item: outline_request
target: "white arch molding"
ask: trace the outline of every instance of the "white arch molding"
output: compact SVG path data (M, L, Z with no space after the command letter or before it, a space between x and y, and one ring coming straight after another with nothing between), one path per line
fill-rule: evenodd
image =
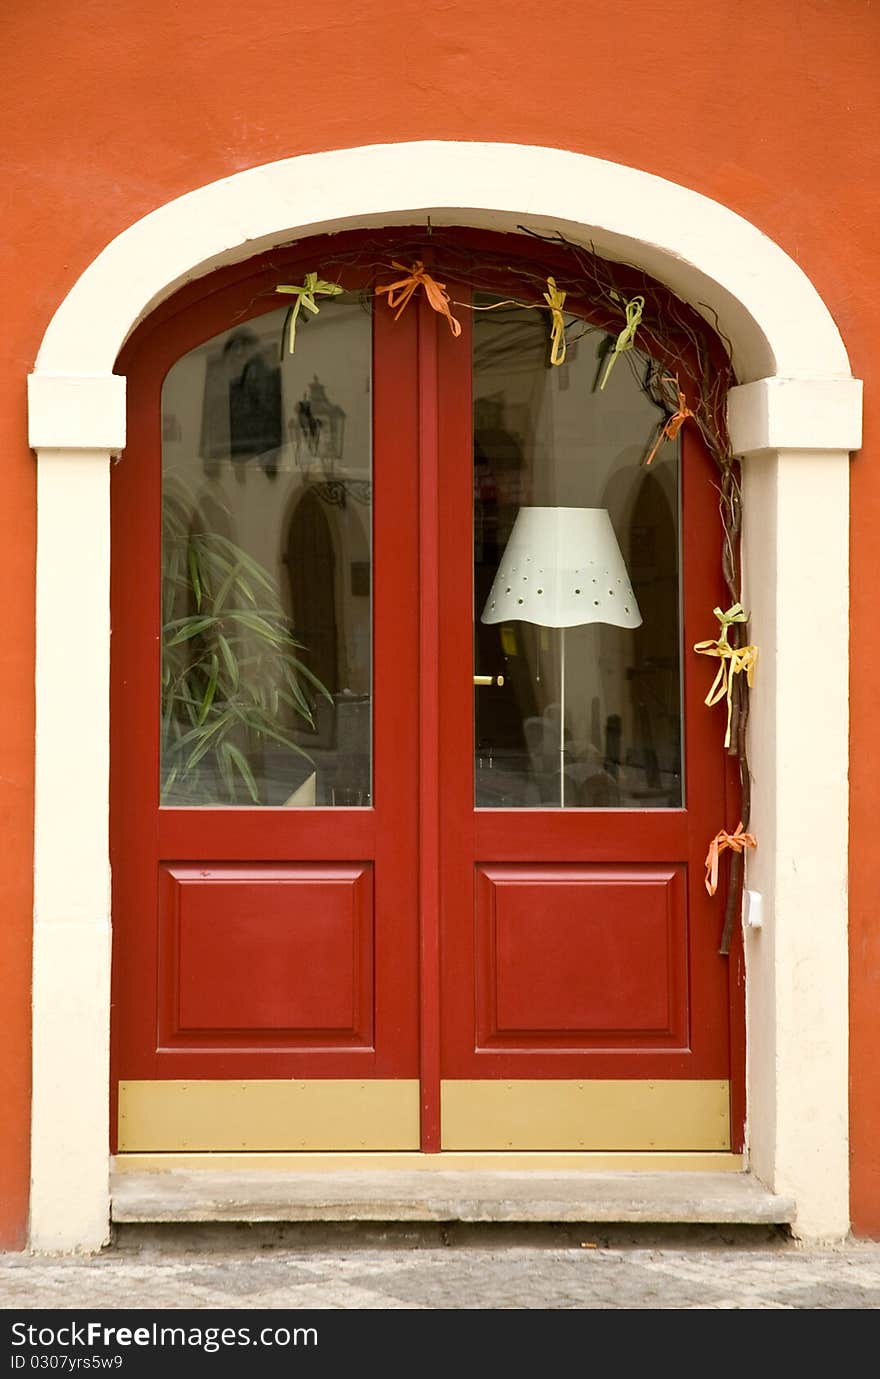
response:
M108 1237L110 886L108 855L109 465L125 444L125 380L112 372L120 349L139 321L183 283L219 266L313 233L422 220L514 231L521 224L565 235L648 271L712 317L731 341L740 385L730 393L730 421L735 450L743 456L747 524L744 552L745 595L762 660L751 707L752 823L761 846L749 859L748 885L763 895L764 928L746 932L748 1166L767 1186L797 1200L796 1230L803 1238L838 1238L848 1231L847 973L848 453L860 445L861 391L830 313L801 269L759 230L720 204L651 174L562 150L509 144L426 142L363 147L295 157L239 173L174 199L123 231L83 272L48 326L29 385L30 441L38 456L36 809L31 1244L37 1250L97 1249ZM805 678L801 650L821 626L825 655Z

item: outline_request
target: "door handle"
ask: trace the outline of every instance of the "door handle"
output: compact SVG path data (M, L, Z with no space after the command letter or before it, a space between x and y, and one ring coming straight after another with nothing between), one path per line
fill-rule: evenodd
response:
M505 683L503 675L494 676L488 675L475 675L473 677L473 682L475 686L494 686L502 687Z

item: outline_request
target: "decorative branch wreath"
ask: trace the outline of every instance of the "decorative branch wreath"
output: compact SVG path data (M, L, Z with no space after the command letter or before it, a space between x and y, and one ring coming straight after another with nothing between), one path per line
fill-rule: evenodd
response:
M345 270L357 269L360 283L366 273L365 305L378 304L383 296L398 319L418 291L448 322L453 336L462 332L452 309L489 310L509 304L549 313L549 364L562 366L568 344L597 329L613 335L599 387L602 391L618 358L626 357L637 373L633 350L648 358L647 374L638 380L666 416L643 463L650 465L664 441L674 439L684 424L695 424L718 471L719 512L722 532L721 570L730 601L728 612L716 609L721 631L717 639L696 644L695 651L719 658L719 669L705 702L710 706L724 700L727 706L726 750L737 760L741 789L741 819L733 833L721 828L712 840L706 860L706 887L711 895L717 889L719 853L729 849L731 858L720 953L729 954L735 919L741 908L745 849L757 846L748 830L751 792L746 739L750 689L758 650L747 642L747 615L741 607L742 486L739 464L732 452L726 412L728 390L736 383L729 341L723 335L711 307L699 305L714 317L714 325L670 289L633 266L609 260L559 234L543 235L519 226L520 231L546 245L546 262L489 248L466 249L441 229L429 227L425 232L397 242L393 260L381 240L363 242L358 249L322 257L321 268L344 280ZM334 295L345 287L343 281L327 282L311 272L299 288L281 284L276 290L297 297L282 334L285 344L293 350L295 318L301 303L317 313L316 294ZM489 306L456 301L447 290L447 281L501 297ZM509 296L511 281L521 288L522 298Z

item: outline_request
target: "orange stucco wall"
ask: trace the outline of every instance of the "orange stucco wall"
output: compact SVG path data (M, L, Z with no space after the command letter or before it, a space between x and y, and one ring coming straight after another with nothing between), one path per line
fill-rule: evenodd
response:
M880 1033L880 907L875 879L880 857L874 822L880 811L880 778L871 763L880 748L873 579L880 500L880 212L880 82L880 5L864 0L669 0L660 8L573 5L566 0L343 0L308 6L293 0L188 0L11 0L0 19L4 283L0 309L0 432L4 493L0 517L0 579L4 588L3 703L0 725L0 973L4 1009L0 1057L0 1246L20 1246L26 1227L32 844L34 462L25 440L25 380L50 315L84 267L113 235L161 203L215 177L295 153L397 139L484 139L560 146L650 170L722 201L759 226L803 266L839 322L855 370L867 383L865 446L853 465L852 1057L853 1217L860 1233L880 1235L880 1082L874 1052Z

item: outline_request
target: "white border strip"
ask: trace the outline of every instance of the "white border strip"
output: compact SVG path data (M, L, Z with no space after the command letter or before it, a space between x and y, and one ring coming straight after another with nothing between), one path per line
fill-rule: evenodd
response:
M59 307L46 333L30 385L31 442L39 451L36 867L32 1247L43 1250L98 1249L108 1233L107 1144L110 914L107 883L109 521L107 499L109 458L124 447L123 381L112 375L119 349L138 322L182 283L266 248L314 233L423 220L515 231L520 224L565 235L646 269L705 312L731 341L741 386L732 391L730 416L736 449L747 458L745 578L761 660L752 716L753 824L761 845L749 864L749 885L765 894L765 928L748 943L747 995L749 1163L767 1186L798 1200L797 1232L805 1238L838 1238L848 1231L847 1039L848 468L845 455L859 440L860 394L834 321L803 271L759 230L718 203L653 175L562 150L513 145L429 142L365 147L297 157L246 171L188 193L129 227L90 264ZM805 675L805 650L822 630L823 666Z

